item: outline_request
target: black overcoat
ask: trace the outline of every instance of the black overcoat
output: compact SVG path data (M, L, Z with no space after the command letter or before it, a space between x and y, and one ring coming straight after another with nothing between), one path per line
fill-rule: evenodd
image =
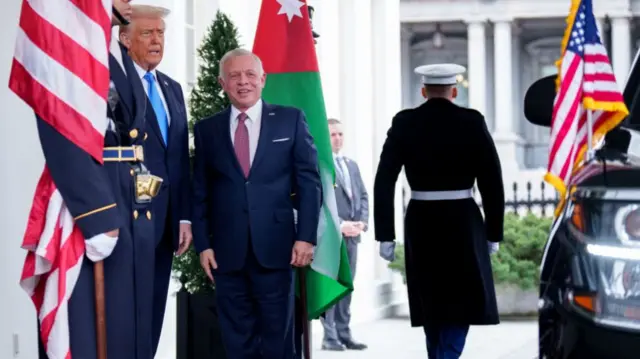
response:
M434 98L427 101L419 107L400 112L394 118L382 151L374 185L374 216L376 241L391 241L395 239L394 216L394 195L397 178L403 165L411 191L441 191L471 189L476 181L482 198L484 217L474 199L431 201L410 200L405 217L405 250L408 293L412 326L422 326L429 323L482 325L499 324L499 319L487 241L500 242L503 237L504 205L504 190L500 163L494 143L483 117L478 111L460 107L445 99Z

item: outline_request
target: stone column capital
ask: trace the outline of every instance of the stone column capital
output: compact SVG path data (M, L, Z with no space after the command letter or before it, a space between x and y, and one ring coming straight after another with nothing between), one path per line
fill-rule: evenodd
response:
M477 15L472 15L466 16L461 20L467 25L477 24L485 26L489 18L487 16L479 15L475 14Z
M621 10L617 10L607 11L605 16L612 20L629 20L633 17L631 12L627 9L619 9Z
M489 17L489 21L495 24L497 24L514 23L515 19L514 17L506 14L496 14Z

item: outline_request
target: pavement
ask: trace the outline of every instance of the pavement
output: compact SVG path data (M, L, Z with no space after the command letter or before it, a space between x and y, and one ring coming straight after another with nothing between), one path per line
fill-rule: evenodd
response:
M361 351L330 352L321 350L322 331L320 326L314 325L312 330L313 348L312 359L391 359L395 358L410 359L427 359L424 335L421 328L411 328L408 319L386 319L352 326L352 331L355 339L368 345L368 350ZM472 326L461 359L532 359L537 357L537 321L503 321L499 326Z

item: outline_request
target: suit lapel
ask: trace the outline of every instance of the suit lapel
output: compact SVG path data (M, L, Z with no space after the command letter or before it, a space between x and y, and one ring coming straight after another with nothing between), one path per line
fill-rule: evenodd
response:
M253 171L253 169L257 167L264 157L267 148L269 144L270 134L271 128L274 124L275 116L275 109L271 106L262 100L263 104L261 119L260 132L258 138L258 143L255 155L250 169L249 176Z
M345 196L350 203L351 199L348 193L344 176L344 170L341 168L336 168L336 177L339 184L340 189L344 192ZM334 164L335 166L339 166L338 161L334 159ZM345 158L345 160L344 159L346 165L347 163ZM353 185L352 188L353 190Z
M349 172L349 176L351 184L351 191L352 196L351 201L355 201L356 184L354 175L355 171L354 167L355 167L351 160L349 160L345 158L345 164Z
M168 129L168 142L169 146L175 140L174 138L177 132L178 126L173 125L179 118L177 109L179 108L178 105L177 100L169 87L169 83L164 74L158 71L156 71L158 81L163 93L168 109L171 120L170 121Z
M127 77L122 68L116 59L112 54L109 54L109 64L111 79L114 83L117 92L120 98L120 102L124 105L124 107L129 114L132 115L132 107L133 109L131 85L128 80Z
M135 119L144 119L148 100L143 88L142 82L134 65L132 60L127 53L128 50L120 43L119 45L121 49L123 65L127 74L127 79L131 87L133 94L135 113ZM144 123L144 121L140 122L135 121L140 125Z
M230 106L221 114L222 118L218 125L219 126L221 135L224 140L225 146L229 152L229 156L231 163L236 170L240 175L244 176L244 174L237 158L231 137L231 122L230 118L231 108Z

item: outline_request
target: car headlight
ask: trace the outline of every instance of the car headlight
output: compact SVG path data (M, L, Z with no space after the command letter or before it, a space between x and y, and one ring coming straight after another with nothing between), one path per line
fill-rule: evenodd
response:
M640 246L640 206L637 204L630 204L632 205L627 205L619 209L616 213L614 221L614 227L617 236L624 245Z

